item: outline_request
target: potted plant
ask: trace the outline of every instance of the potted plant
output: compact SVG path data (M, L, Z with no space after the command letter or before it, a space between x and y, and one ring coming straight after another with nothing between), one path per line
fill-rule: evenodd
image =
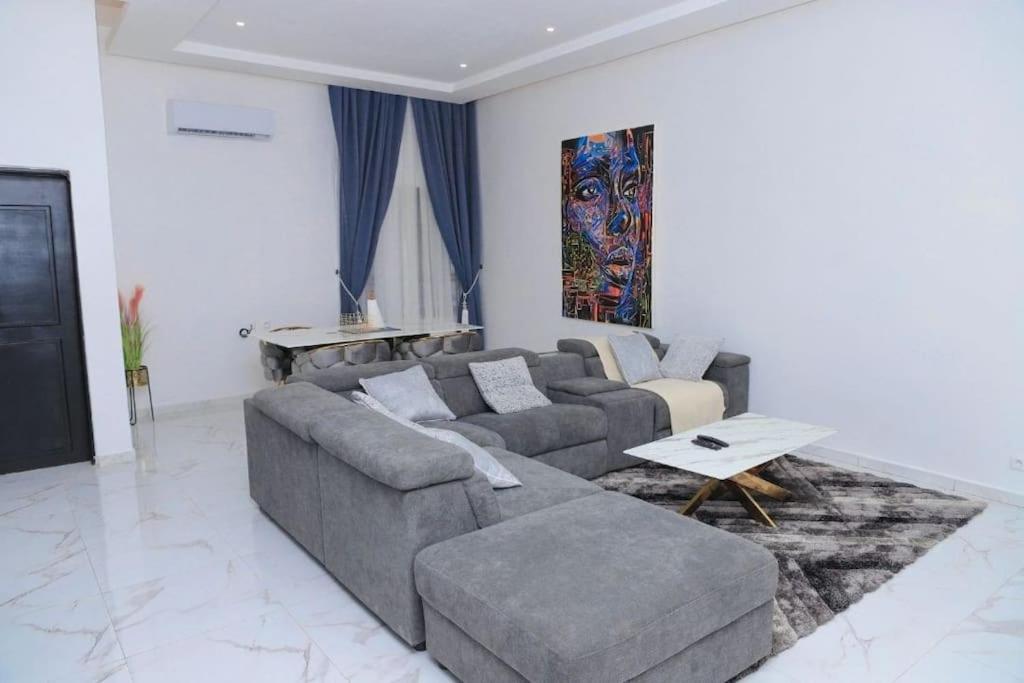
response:
M143 364L143 355L146 350L149 331L149 326L142 321L139 309L144 292L144 288L140 285L136 285L130 298L127 303L119 291L118 297L124 364L126 372L126 378L131 386L146 386L149 382L148 369Z

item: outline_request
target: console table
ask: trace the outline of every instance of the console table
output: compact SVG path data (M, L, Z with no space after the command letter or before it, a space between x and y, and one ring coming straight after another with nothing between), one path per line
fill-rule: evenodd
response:
M390 360L402 343L433 337L444 337L483 330L482 326L435 322L407 324L400 327L384 327L372 330L360 331L342 327L320 327L284 329L268 331L258 335L265 375L269 379L280 382L293 370L292 361L297 359L300 364L308 363L312 353L313 357L326 355L333 364L333 354L328 350L334 347L346 347L346 359L352 345L377 342L376 355L371 348L369 354L352 361L356 363L371 362L375 360Z
M257 336L259 340L272 345L288 349L307 349L350 342L384 340L390 342L393 348L397 342L410 338L460 333L481 330L483 326L475 325L464 325L457 323L442 324L436 323L421 323L398 328L388 327L366 332L355 332L338 327L316 327L301 329L287 329L265 332Z

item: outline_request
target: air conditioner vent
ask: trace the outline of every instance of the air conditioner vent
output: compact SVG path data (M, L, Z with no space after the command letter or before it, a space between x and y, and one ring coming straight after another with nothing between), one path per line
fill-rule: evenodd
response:
M238 106L174 100L169 100L167 105L168 131L172 134L195 135L266 140L272 137L274 130L274 113L269 110Z

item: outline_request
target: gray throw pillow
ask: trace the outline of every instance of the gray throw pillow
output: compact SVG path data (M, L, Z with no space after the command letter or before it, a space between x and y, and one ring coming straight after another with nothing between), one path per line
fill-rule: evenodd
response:
M359 383L367 394L376 399L395 415L415 422L438 419L452 420L456 417L436 392L422 366L417 365L405 370L375 377L359 379Z
M639 333L625 335L609 335L608 340L623 378L629 385L633 385L650 380L659 379L663 377L657 358L650 343L644 335Z
M450 430L425 427L394 414L373 397L361 392L351 392L351 399L355 402L379 413L406 427L441 441L455 446L470 454L473 460L475 469L483 474L488 480L492 488L509 488L523 485L517 478L489 452L462 435Z
M379 401L371 396L365 393L357 391L352 391L349 396L352 401L358 404L371 409L406 427L419 431L420 427L415 422L399 416L391 411Z
M665 377L695 381L701 380L703 376L717 355L723 342L721 338L709 338L690 336L679 336L670 345L660 364L661 370Z
M518 412L533 408L551 405L551 402L534 384L525 360L521 355L504 360L476 363L469 363L469 370L486 404L496 413L505 414Z

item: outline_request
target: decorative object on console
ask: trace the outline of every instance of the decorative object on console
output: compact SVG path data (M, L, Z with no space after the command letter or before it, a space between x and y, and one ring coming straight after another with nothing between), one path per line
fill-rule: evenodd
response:
M149 402L151 419L155 419L150 381L149 368L142 363L144 354L147 347L150 330L149 325L143 322L140 312L141 301L145 291L143 286L136 285L131 296L126 303L122 294L118 291L118 298L124 367L129 403L129 421L131 425L136 424L138 415L135 392L137 387L146 387Z
M565 317L651 328L653 150L654 125L647 126L582 136L563 141L561 147L561 170L562 310Z
M660 363L660 369L663 376L667 377L692 381L700 381L719 352L724 341L720 338L712 338L689 336L678 336L672 342Z
M358 380L365 392L380 402L390 411L401 417L412 421L441 420L454 420L455 416L436 392L422 366L416 365L406 370Z
M521 356L515 356L507 359L485 362L472 362L468 364L469 370L484 401L497 414L507 414L550 405L551 401L535 386L525 359Z
M342 298L342 311L339 316L339 326L354 325L363 323L363 314L358 298L354 295L346 284L341 274L340 269L336 269L335 274L341 287L348 299ZM354 310L345 313L345 306L350 302Z
M793 499L783 502L765 498L761 503L781 528L771 529L748 517L731 491L706 501L693 517L764 546L778 558L780 571L774 610L772 656L787 649L894 576L986 508L982 503L789 455L775 460L764 472L767 477L793 493ZM622 492L672 510L689 501L705 482L704 476L659 464L647 463L599 477L593 481L607 490Z
M372 291L367 298L366 324L369 329L381 329L386 327L380 307Z
M607 338L619 370L625 382L632 386L643 382L663 378L659 366L658 359L646 337L639 333L625 335L612 335Z

